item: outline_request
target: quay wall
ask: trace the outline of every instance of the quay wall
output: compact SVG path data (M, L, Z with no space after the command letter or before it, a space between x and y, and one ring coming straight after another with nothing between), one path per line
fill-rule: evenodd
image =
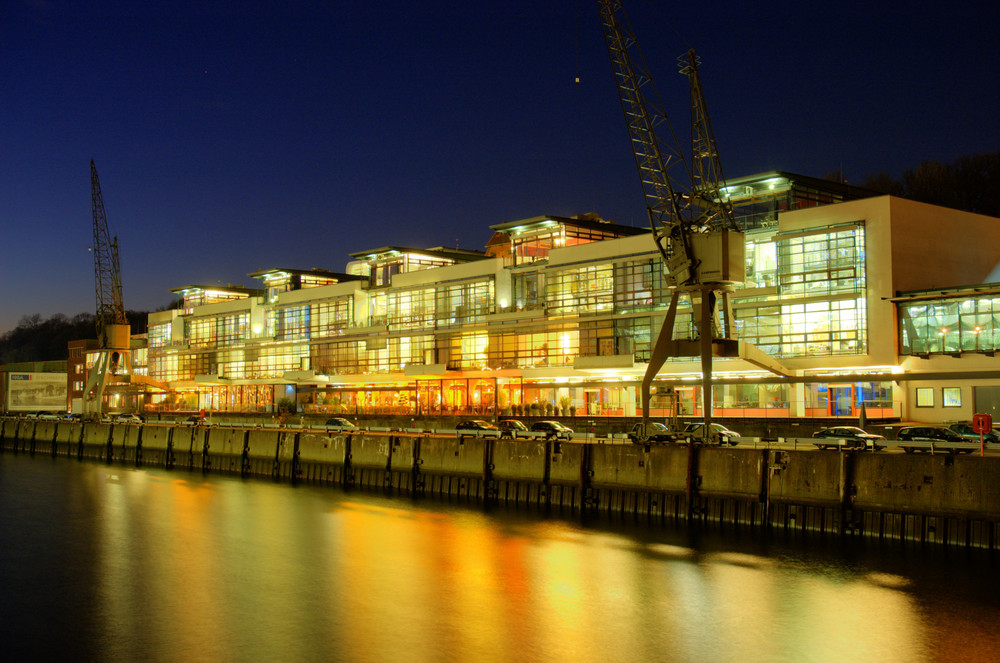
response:
M484 438L456 439L455 435L381 430L329 430L62 422L6 418L0 421L0 452L38 454L116 464L219 473L421 495L459 497L485 504L529 505L555 512L578 514L592 512L651 522L671 521L740 526L795 534L816 533L994 549L1000 548L1000 457L956 454L911 454L737 446L612 444Z

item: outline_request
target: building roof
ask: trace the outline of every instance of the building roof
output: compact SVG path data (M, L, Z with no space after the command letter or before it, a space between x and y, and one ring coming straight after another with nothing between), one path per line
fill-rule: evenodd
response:
M262 290L240 286L235 286L227 284L226 286L218 285L198 285L194 284L172 289L169 291L171 292L183 295L186 291L212 291L225 293L238 294L249 296L256 296L264 294Z
M571 217L565 217L553 215L544 215L489 226L491 230L504 233L516 230L523 229L548 223L568 225L582 228L603 230L621 235L636 235L650 232L649 228L644 227L640 228L621 225L601 219L595 214L589 214Z
M458 262L466 262L483 259L487 257L483 252L453 248L441 247L436 247L428 249L422 249L398 246L387 246L371 250L357 252L349 254L351 258L358 260L370 260L390 253L407 254L415 254L451 260Z
M365 280L365 277L343 273L329 271L317 268L305 269L281 268L275 268L271 269L261 270L251 273L247 275L254 278L264 278L268 276L285 274L291 276L297 275L302 276L312 276L322 278L328 278L339 282L342 281Z
M884 195L880 192L852 185L846 182L841 182L792 173L787 171L768 171L760 173L734 178L726 178L724 186L728 188L766 183L770 180L783 180L793 185L798 184L825 191L835 194L846 200Z

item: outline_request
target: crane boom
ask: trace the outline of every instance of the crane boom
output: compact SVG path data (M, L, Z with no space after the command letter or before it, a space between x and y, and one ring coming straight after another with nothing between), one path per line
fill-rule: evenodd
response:
M694 223L710 229L727 229L738 233L739 229L734 219L731 200L723 191L724 183L723 171L698 69L699 59L694 49L690 49L686 55L680 57L680 72L688 77L690 86L692 138L692 198L701 209L701 218L695 219Z
M620 0L598 0L598 7L620 99L646 201L653 238L664 262L664 280L672 290L670 304L652 351L642 384L643 425L648 424L651 384L668 357L700 356L702 368L704 431L707 438L711 429L713 355L736 356L739 347L728 297L732 284L744 280L744 241L733 218L731 205L724 194L722 170L698 71L698 59L693 49L681 58L681 73L687 75L690 85L692 152L690 162L686 161L652 81ZM693 319L699 338L693 340L673 339L680 293L690 296ZM663 143L655 132L660 125L668 128L671 142ZM678 163L684 165L685 181L672 177Z
M681 255L676 257L678 242L684 243L683 204L682 198L685 193L681 183L671 177L670 170L680 164L687 170L684 158L677 146L677 141L631 27L620 0L598 0L598 7L619 96L644 194L651 228L658 249L666 266L675 262L675 269L669 270L671 274L686 270L689 266L687 246L680 247ZM658 124L665 124L674 138L673 143L661 143L655 130Z
M91 159L91 174L93 233L93 246L96 299L97 305L95 319L98 341L97 358L89 372L84 395L84 414L100 417L104 409L103 396L109 375L115 375L126 381L131 377L130 328L124 309L117 237L111 237L108 227L105 207L95 164Z
M98 339L102 348L108 345L108 330L111 325L127 324L123 302L117 237L112 238L109 231L103 199L95 163L92 159L90 163L91 172L93 231L93 246L97 308L95 317Z

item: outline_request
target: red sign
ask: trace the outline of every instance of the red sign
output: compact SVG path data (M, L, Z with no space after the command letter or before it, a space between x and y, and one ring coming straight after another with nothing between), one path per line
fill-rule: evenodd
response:
M988 433L992 432L992 418L990 414L974 414L972 418L972 427L974 432L979 433Z

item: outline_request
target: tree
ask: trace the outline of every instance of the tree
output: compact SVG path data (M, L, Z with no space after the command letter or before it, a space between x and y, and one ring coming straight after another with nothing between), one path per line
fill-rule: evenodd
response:
M0 336L0 364L7 363L60 360L67 358L67 348L69 341L76 340L92 339L96 337L96 328L93 314L81 313L70 318L63 314L58 313L45 320L40 314L24 315L16 328ZM133 335L146 332L148 313L139 311L126 311Z
M867 176L862 182L860 186L863 188L882 193L896 196L903 197L903 186L902 182L894 180L890 174L884 171L876 174Z
M934 160L923 161L918 167L905 170L901 181L894 180L889 174L883 172L866 177L861 184L865 188L923 202L985 215L1000 217L1000 151L964 156L949 164L943 164Z

